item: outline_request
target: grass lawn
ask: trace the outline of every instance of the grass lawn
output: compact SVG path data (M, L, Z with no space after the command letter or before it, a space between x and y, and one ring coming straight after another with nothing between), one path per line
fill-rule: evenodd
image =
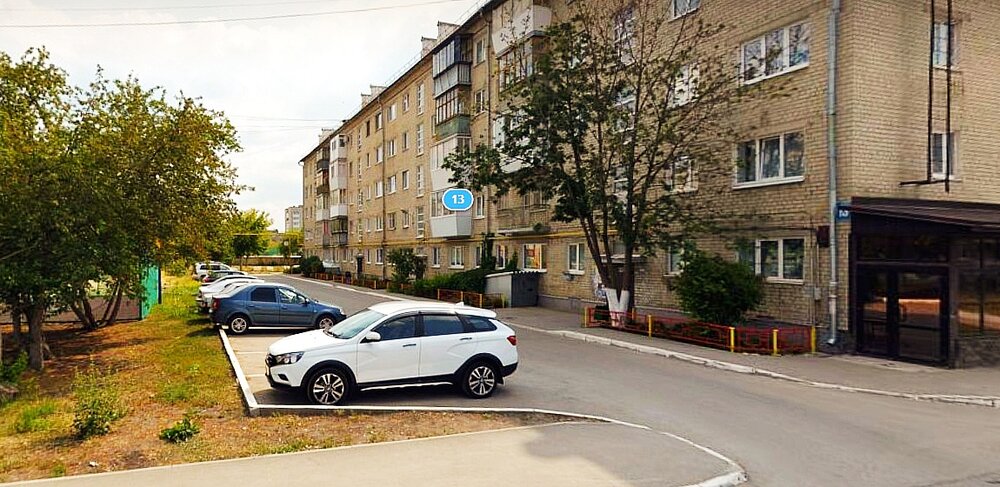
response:
M235 381L217 335L204 318L193 311L193 297L198 285L189 278L166 278L163 304L155 308L151 317L142 322L124 323L90 332L81 331L78 326L56 325L46 328L47 341L56 359L47 362L44 374L27 374L18 398L0 408L0 482L80 474L295 451L495 429L554 421L549 417L438 413L407 413L335 416L287 416L252 418L244 416ZM75 406L74 379L79 371L104 374L111 390L116 392L127 413L113 424L109 434L79 441L72 428ZM189 413L201 431L191 441L173 444L159 439L160 432L181 419Z

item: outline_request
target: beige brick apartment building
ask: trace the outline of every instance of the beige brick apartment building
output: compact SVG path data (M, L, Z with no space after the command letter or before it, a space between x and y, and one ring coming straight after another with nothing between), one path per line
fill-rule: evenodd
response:
M778 46L784 55L772 66L762 67L744 83L784 83L789 96L734 113L739 124L751 128L733 148L733 174L720 181L694 175L687 183L692 197L707 198L720 208L751 208L767 218L735 223L723 237L702 238L698 246L747 263L766 279L766 299L760 318L816 326L830 348L958 366L1000 362L1000 137L1000 105L992 102L1000 95L1000 34L990 27L1000 24L1000 5L992 0L952 0L953 28L948 29L948 0L937 0L933 15L930 0L668 0L676 17L728 25L719 42L733 51L734 70L746 69L760 53ZM549 221L549 203L534 195L510 196L493 204L489 194L478 195L473 210L454 214L443 209L439 193L451 186L440 162L458 147L493 142L497 134L496 103L511 52L527 43L543 42L544 27L567 16L567 0L488 0L461 25L439 24L438 39L424 39L421 58L387 87L372 86L360 109L338 129L326 133L302 162L306 251L351 272L389 276L384 257L390 248L409 247L426 256L430 274L474 268L483 233L494 233L500 261L516 258L520 268L542 272L541 290L543 305L574 309L595 301L596 274L578 227ZM645 260L638 269L636 303L643 308L675 308L669 284L681 267L681 255L663 255ZM505 35L504 26L523 26ZM831 276L831 256L838 272ZM949 30L953 47L949 64Z

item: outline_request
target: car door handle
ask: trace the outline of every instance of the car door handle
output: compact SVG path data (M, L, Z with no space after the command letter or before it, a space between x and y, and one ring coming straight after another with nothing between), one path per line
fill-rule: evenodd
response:
M471 337L464 337L459 339L461 340L459 341L468 341L474 339Z
M256 308L256 305L254 305L250 304L252 305L247 305L248 308Z
M409 343L411 344L406 344L402 345L403 348L410 347L414 347L417 345L414 343Z
M289 309L288 308L287 306L282 305L280 309L285 310Z

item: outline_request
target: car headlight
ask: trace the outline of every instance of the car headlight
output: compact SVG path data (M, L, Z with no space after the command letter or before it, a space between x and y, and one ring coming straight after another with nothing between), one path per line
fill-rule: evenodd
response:
M286 365L293 364L299 361L305 352L294 352L274 356L274 365Z

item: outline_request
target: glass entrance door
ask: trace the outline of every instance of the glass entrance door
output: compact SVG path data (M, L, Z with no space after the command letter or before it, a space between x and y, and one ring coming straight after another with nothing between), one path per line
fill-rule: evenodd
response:
M858 348L860 352L895 358L928 362L944 362L947 358L948 329L947 312L947 278L944 272L884 269L859 266L858 293L857 298Z
M947 342L947 337L943 336L944 324L943 315L945 300L945 275L908 272L901 272L897 274L898 284L898 294L897 298L899 311L897 324L898 332L898 356L902 358L925 361L942 362L946 355L941 346Z
M890 292L890 272L872 270L867 272L862 272L859 278L858 306L859 314L858 322L860 327L858 348L860 352L886 356L890 355L889 331L890 323L890 308L889 304Z

